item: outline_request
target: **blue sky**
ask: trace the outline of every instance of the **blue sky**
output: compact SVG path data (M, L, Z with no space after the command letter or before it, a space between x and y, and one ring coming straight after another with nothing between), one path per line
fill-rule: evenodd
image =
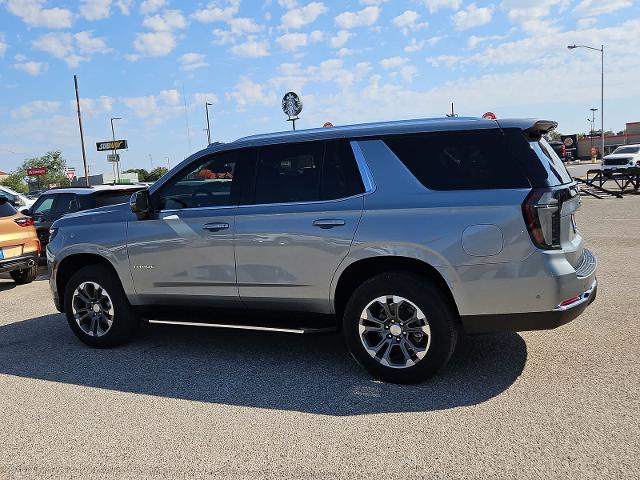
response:
M199 2L170 0L96 0L90 1L0 0L0 170L11 171L25 158L60 148L71 165L81 169L81 151L74 107L73 74L78 74L89 163L93 172L110 171L104 154L95 151L95 142L110 139L109 117L124 117L116 123L116 137L129 139L129 150L122 153L123 168L165 164L167 155L172 165L206 145L204 102L211 101L212 139L226 141L250 134L291 128L280 108L280 99L289 89L299 93L304 104L298 128L320 127L327 120L335 124L444 115L454 100L458 114L478 116L490 109L499 116L536 116L558 120L562 132L588 131L589 107L600 107L600 54L586 50L566 50L567 43L606 44L605 129L622 130L626 121L640 121L640 1L634 0L497 0L493 2L461 0L373 0L329 1L274 0L270 1L224 0Z

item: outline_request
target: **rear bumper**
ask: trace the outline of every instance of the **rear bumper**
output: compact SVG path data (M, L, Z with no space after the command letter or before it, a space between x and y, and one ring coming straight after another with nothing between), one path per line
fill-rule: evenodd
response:
M553 329L570 322L576 318L596 299L597 289L597 282L595 279L592 286L576 298L574 302L568 305L555 307L552 311L508 314L476 315L461 316L464 332L469 334L515 331L525 331Z
M0 273L4 273L13 271L18 270L22 270L30 267L36 264L38 260L38 256L37 252L32 252L16 257L0 260Z

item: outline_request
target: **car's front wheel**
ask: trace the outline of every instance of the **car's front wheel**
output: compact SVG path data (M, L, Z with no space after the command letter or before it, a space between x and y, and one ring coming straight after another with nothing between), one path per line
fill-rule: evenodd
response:
M99 348L109 347L124 343L131 339L137 328L139 321L127 299L118 278L107 267L100 265L91 265L81 269L73 275L66 286L64 300L66 317L71 328L78 338L88 345Z
M343 320L343 331L346 342L353 357L374 376L385 381L396 383L416 383L428 379L445 365L454 351L458 333L458 322L451 306L439 288L423 277L406 273L392 272L376 276L366 281L355 290L347 304Z

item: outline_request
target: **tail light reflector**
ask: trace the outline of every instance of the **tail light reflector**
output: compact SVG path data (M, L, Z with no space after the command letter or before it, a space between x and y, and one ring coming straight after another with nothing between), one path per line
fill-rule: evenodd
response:
M22 227L34 226L34 221L32 217L22 217L14 220L16 224L17 224Z

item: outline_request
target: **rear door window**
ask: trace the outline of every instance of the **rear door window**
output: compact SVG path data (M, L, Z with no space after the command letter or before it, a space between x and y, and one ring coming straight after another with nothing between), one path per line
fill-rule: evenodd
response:
M344 140L326 142L322 171L321 188L321 200L329 200L343 198L359 194L364 193L364 185L351 147L348 141Z
M71 193L62 193L55 196L55 200L53 210L53 218L57 219L61 217L66 214L78 211L79 209L77 199L75 194Z
M6 198L5 196L4 198L0 192L0 217L6 217L16 215L17 211Z
M386 144L398 158L425 187L434 190L459 190L525 188L531 186L526 173L514 157L505 133L497 129L459 132L444 132L388 137L384 139Z
M323 150L323 142L309 142L308 143L276 145L264 147L259 150L255 191L255 204L292 203L310 201L316 201L320 199L320 181Z
M100 207L125 203L128 203L134 191L116 191L114 192L108 192L97 194L96 193L94 201L95 203L95 207Z

